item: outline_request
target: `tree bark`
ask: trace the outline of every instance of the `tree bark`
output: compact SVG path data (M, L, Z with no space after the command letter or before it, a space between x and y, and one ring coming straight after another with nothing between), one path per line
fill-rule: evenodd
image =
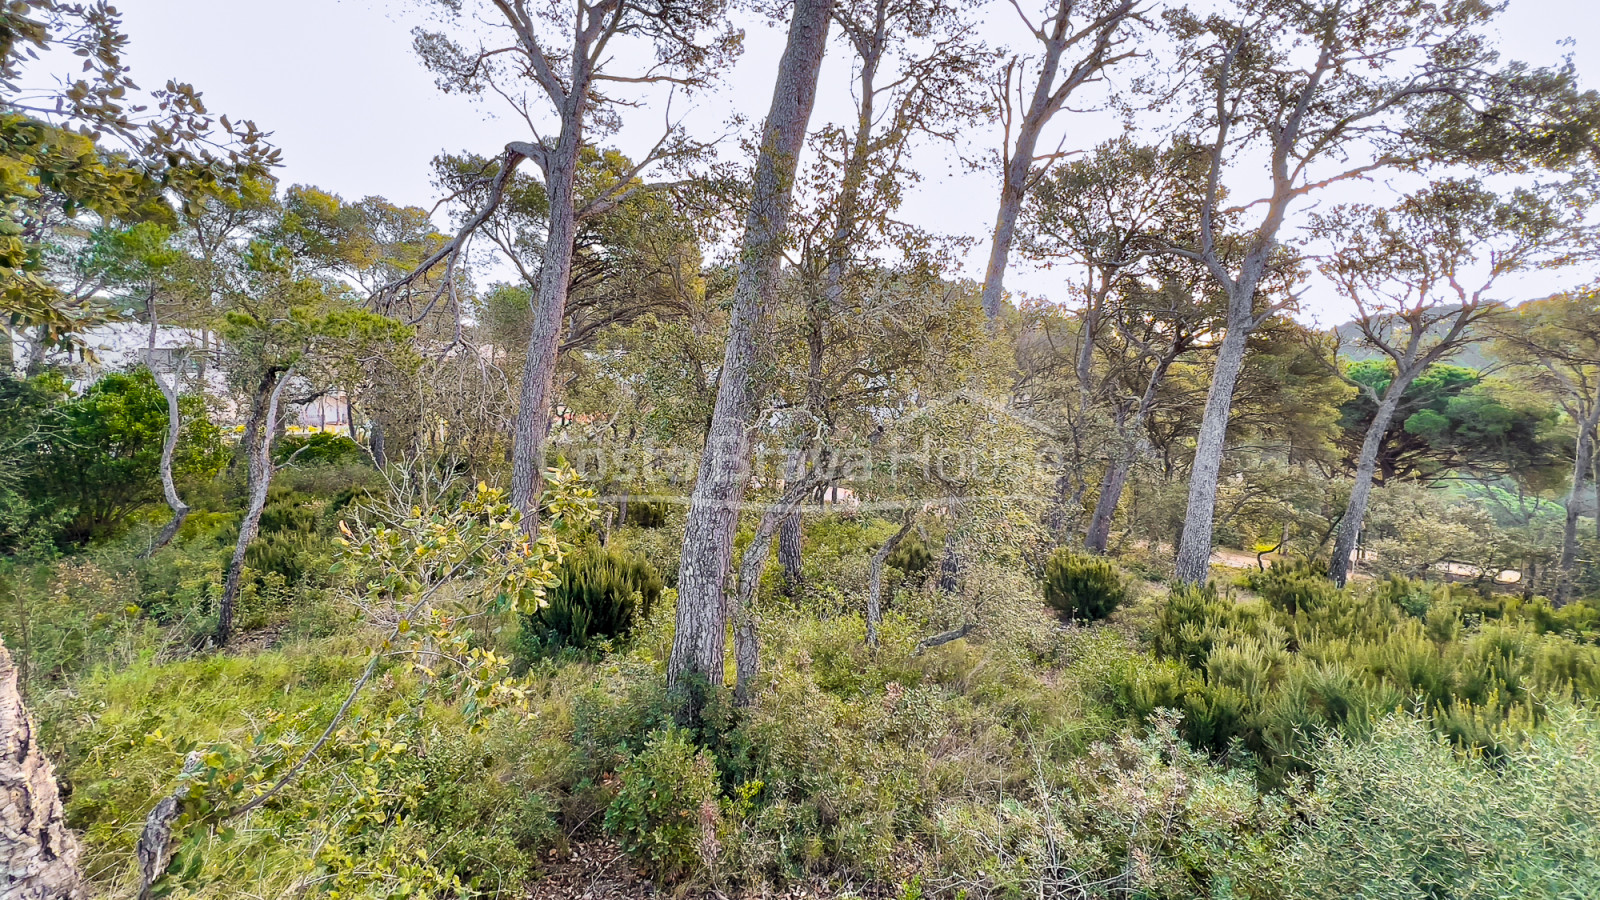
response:
M1175 339L1172 345L1159 359L1147 380L1145 388L1130 422L1118 423L1123 445L1104 472L1095 511L1085 537L1085 549L1097 555L1104 555L1108 544L1111 525L1135 460L1136 442L1142 440L1141 433L1155 404L1158 390L1171 366L1189 345L1188 339Z
M545 181L550 203L550 219L534 311L534 318L519 396L519 405L514 427L511 492L511 501L523 514L523 528L530 534L537 530L539 501L544 469L544 449L549 427L550 399L571 272L576 225L573 203L578 152L578 124L572 123L564 128Z
M175 386L169 386L161 376L152 369L152 374L167 402L169 421L163 445L160 463L160 472L165 500L172 512L172 517L158 534L150 547L141 555L147 558L164 548L173 538L182 526L191 509L178 495L172 470L175 447L180 435L181 425L179 399Z
M1214 528L1216 495L1225 447L1233 394L1244 360L1250 330L1249 326L1231 322L1220 345L1199 433L1191 472L1187 506L1175 567L1175 579L1182 584L1201 584L1208 578Z
M1583 501L1582 491L1594 454L1593 434L1600 417L1600 400L1594 404L1586 422L1579 422L1571 487L1567 500L1561 553L1558 565L1558 580L1553 604L1559 607L1565 604L1571 597L1578 553L1578 527Z
M1403 393L1420 369L1414 368L1409 372L1398 375L1387 388L1374 414L1373 420L1364 438L1350 495L1345 511L1340 521L1329 570L1329 575L1337 586L1344 587L1348 579L1351 559L1358 544L1377 469L1377 459L1386 433L1398 407Z
M725 589L737 519L749 478L747 433L755 410L751 372L756 360L758 335L777 289L782 248L790 213L795 171L811 114L830 21L833 0L796 0L758 158L730 319L729 332L711 425L688 515L680 565L676 631L668 669L669 686L677 686L688 677L704 679L712 689L722 686L728 610ZM698 714L696 697L686 697L682 715Z
M248 547L258 535L260 518L265 505L274 467L270 458L281 393L292 375L292 371L281 373L275 372L263 381L263 386L272 385L265 403L264 427L257 430L257 445L249 448L248 503L227 572L214 641L219 648L226 646L232 634L235 609L240 590L244 561Z
M756 626L755 599L766 564L775 532L796 512L801 501L817 484L815 477L791 485L781 497L763 513L751 542L746 549L740 567L733 607L736 676L735 705L746 706L752 701L751 690L755 679L759 674L759 642Z
M937 588L942 592L952 594L958 590L961 571L964 567L964 560L959 552L959 542L956 530L953 523L945 538L940 563L940 575Z
M1079 5L1068 0L1055 0L1048 18L1039 28L1029 25L1043 45L1043 52L1038 58L1038 73L1032 96L1020 122L1015 145L1004 149L1001 192L982 294L982 305L989 320L999 316L1003 294L1003 282L1015 233L1016 223L1038 158L1037 143L1045 125L1059 112L1075 89L1090 80L1119 59L1108 56L1115 35L1134 12L1134 2L1126 0L1110 5L1075 34L1071 17ZM1055 84L1067 49L1084 39L1088 46L1080 60L1070 66L1061 84ZM1005 74L1009 86L1010 68Z
M165 500L172 512L172 517L159 533L150 547L141 554L141 558L148 558L166 546L180 529L190 510L177 493L172 468L174 452L181 433L181 414L177 386L178 372L172 372L173 384L169 385L156 370L154 362L157 327L154 298L152 293L146 305L150 327L147 350L146 365L166 401L169 420L163 443L159 469Z
M908 513L900 529L885 542L874 555L870 566L869 592L866 610L866 642L869 647L876 648L879 644L879 629L881 618L882 573L886 560L900 544L914 525L915 515Z
M369 426L369 447L370 453L375 463L380 469L387 465L388 459L386 444L386 433L381 421L375 416L370 419Z
M783 569L784 591L787 596L796 596L800 594L803 583L803 525L801 512L797 509L788 514L780 523L778 538L778 549L779 561Z
M1593 487L1595 539L1600 544L1600 456L1591 452L1592 462L1590 477ZM1591 447L1600 439L1600 435L1596 435L1596 430L1591 429Z
M78 866L79 845L67 826L52 766L37 744L34 725L19 692L17 670L6 647L0 641L0 896L12 900L77 900L85 895Z
M1085 547L1088 552L1098 555L1106 553L1113 518L1132 468L1132 453L1127 449L1123 449L1108 464L1102 478L1099 495L1085 539Z
M1003 297L1003 283L1015 234L1016 225L1026 193L1028 179L1032 171L1039 136L1053 109L1049 110L1050 88L1059 67L1062 49L1057 45L1050 44L1040 63L1039 77L1030 106L1024 116L1015 146L1003 169L1000 198L982 294L982 307L990 320L999 316Z

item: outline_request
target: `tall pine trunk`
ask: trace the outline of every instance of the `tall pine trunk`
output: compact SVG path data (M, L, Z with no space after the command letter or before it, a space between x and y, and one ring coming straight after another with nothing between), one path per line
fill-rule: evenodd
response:
M1025 117L1011 158L1004 168L999 207L991 241L991 252L987 265L982 294L982 307L990 320L999 316L1003 297L1003 284L1015 235L1016 225L1025 197L1028 179L1032 171L1037 142L1045 121L1030 107L1030 114ZM1059 61L1059 52L1046 55L1044 65L1051 67L1041 71L1033 107L1042 108L1049 84L1054 75L1054 67Z
M575 181L580 145L578 124L569 120L551 157L546 179L550 215L527 354L519 395L519 406L515 422L512 463L511 501L523 514L524 529L531 534L538 526L538 508L544 468L544 447L548 433L550 398L571 274L576 226L574 207Z
M1231 322L1219 348L1191 468L1187 506L1175 566L1175 577L1180 584L1199 584L1207 581L1215 520L1215 502L1225 447L1233 394L1243 365L1250 331L1249 324Z
M668 668L669 686L677 687L689 679L703 679L710 688L722 687L728 613L725 586L731 560L734 535L749 476L748 434L756 406L751 377L757 354L757 340L777 288L783 243L791 210L794 175L813 106L832 8L832 0L795 0L787 43L778 73L755 172L716 403L687 520L680 566L676 631ZM701 698L687 696L681 713L696 715Z
M1374 483L1378 457L1384 437L1399 405L1402 394L1414 377L1414 372L1396 377L1387 388L1377 408L1364 438L1350 495L1345 511L1340 520L1329 570L1330 577L1340 588L1348 581L1351 558L1357 547Z

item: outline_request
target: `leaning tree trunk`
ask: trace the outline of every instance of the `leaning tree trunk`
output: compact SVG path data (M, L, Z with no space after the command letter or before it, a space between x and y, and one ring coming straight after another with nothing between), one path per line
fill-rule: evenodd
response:
M175 385L169 385L152 367L151 372L167 403L169 420L160 458L160 474L165 499L173 516L157 535L153 543L141 556L148 558L166 546L181 528L190 511L190 507L178 495L173 474L173 458L181 430L181 420L179 399Z
M990 257L987 265L982 295L982 305L987 317L993 319L999 316L1003 297L1003 284L1015 235L1016 225L1025 196L1027 181L1032 171L1037 142L1043 122L1034 122L1030 116L1024 122L1012 157L1004 169L999 208L992 236ZM1047 86L1046 73L1040 72L1040 88Z
M1103 556L1108 544L1111 525L1136 457L1136 443L1155 404L1158 390L1171 366L1187 345L1187 341L1175 341L1169 351L1162 356L1150 375L1131 421L1118 426L1124 444L1103 475L1097 505L1085 538L1085 548L1092 553ZM1080 361L1080 371L1086 371L1085 364Z
M870 568L868 600L866 610L866 645L875 648L879 645L879 628L881 621L882 572L887 559L901 543L914 525L916 515L908 513L900 529L885 542L874 555Z
M1182 584L1201 584L1207 579L1212 548L1216 498L1234 390L1243 365L1250 329L1247 324L1231 323L1220 346L1197 440L1191 472L1187 506L1175 567L1175 578Z
M150 547L140 555L146 559L166 546L180 529L190 510L177 493L172 469L174 452L181 433L181 413L177 388L178 374L176 368L172 374L173 382L170 386L156 370L154 362L158 327L154 292L147 297L146 308L150 326L147 345L146 366L164 397L168 410L168 425L162 448L159 469L165 499L172 513L172 517L159 533Z
M702 678L713 688L723 684L728 601L724 589L731 561L733 538L748 479L748 434L755 408L751 373L756 361L758 335L777 289L783 242L791 209L794 175L815 98L819 70L825 49L833 0L796 0L786 47L782 57L755 172L716 403L689 512L681 556L676 631L668 669L669 685L677 686L687 678ZM686 696L681 714L696 715L701 698Z
M1133 456L1131 451L1124 447L1108 464L1101 481L1099 496L1085 539L1085 547L1088 552L1103 556L1108 546L1112 522L1132 468Z
M1594 450L1593 435L1597 419L1600 419L1600 401L1596 401L1586 421L1579 423L1571 488L1566 503L1566 510L1561 553L1558 565L1558 580L1553 603L1558 606L1565 604L1571 595L1578 553L1578 527L1583 501L1582 493L1586 476L1589 470Z
M982 305L987 317L992 320L1000 315L1003 293L1003 283L1015 235L1016 225L1026 193L1029 178L1033 175L1038 138L1054 110L1051 105L1052 89L1065 46L1055 40L1047 43L1046 51L1039 60L1039 69L1033 95L1021 122L1016 143L1004 165L1000 199L982 293Z
M12 900L75 900L84 896L78 864L79 844L66 825L59 793L50 762L43 755L36 740L34 725L19 692L17 670L6 647L0 641L0 896Z
M293 372L280 373L265 404L264 427L258 429L256 446L249 447L248 505L237 539L226 576L214 641L218 647L225 647L232 635L236 604L240 591L246 551L258 534L261 514L264 508L274 467L271 460L271 451L281 393Z
M1377 459L1386 433L1397 409L1403 392L1414 377L1413 373L1399 375L1391 382L1377 408L1363 441L1349 499L1339 526L1328 573L1337 586L1343 587L1348 579L1351 559L1357 548L1372 490L1377 467Z

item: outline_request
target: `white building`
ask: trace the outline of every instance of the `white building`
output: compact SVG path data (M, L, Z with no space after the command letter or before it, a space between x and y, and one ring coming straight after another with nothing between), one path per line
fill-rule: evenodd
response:
M177 373L185 391L200 389L216 400L216 408L225 422L238 419L237 409L227 390L227 373L216 364L216 336L193 329L157 325L153 351L150 326L136 321L101 324L81 332L80 339L89 352L82 355L45 351L46 362L64 369L73 388L80 391L108 372L122 371L144 364L148 358L153 370L165 374ZM343 391L330 391L304 404L296 412L293 428L349 434L348 405ZM13 361L18 371L25 371L38 347L13 339Z

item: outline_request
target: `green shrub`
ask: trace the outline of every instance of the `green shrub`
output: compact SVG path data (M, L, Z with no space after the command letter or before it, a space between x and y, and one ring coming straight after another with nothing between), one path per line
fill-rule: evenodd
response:
M167 403L149 370L106 374L80 396L67 399L40 417L45 426L20 444L18 458L27 460L20 486L23 495L39 507L38 515L53 513L66 518L59 539L62 544L81 545L122 534L144 508L161 503L160 460L168 423ZM173 460L174 477L181 482L207 480L220 470L226 458L219 428L207 418L204 398L189 395L179 398L183 421Z
M667 505L665 501L628 501L621 511L621 524L631 525L647 529L661 528L667 521Z
M525 666L545 646L586 649L598 641L619 637L627 633L639 617L645 616L659 599L664 584L655 569L641 556L591 545L570 556L563 562L559 573L560 583L548 591L545 606L536 613L522 617L516 651Z
M1135 673L1122 693L1128 709L1146 717L1156 705L1183 710L1182 733L1194 744L1220 753L1236 741L1255 754L1273 783L1290 771L1308 771L1310 751L1326 734L1365 735L1374 720L1397 709L1412 709L1460 746L1503 754L1542 720L1547 703L1600 699L1600 649L1557 633L1540 633L1536 603L1525 615L1519 601L1495 602L1494 618L1485 618L1482 597L1445 588L1432 590L1423 619L1417 619L1400 605L1416 588L1392 583L1337 590L1314 569L1302 564L1247 576L1247 583L1261 593L1261 602L1236 602L1208 587L1175 589L1160 608L1151 642L1156 653L1189 669L1198 679L1176 679L1160 671Z
M292 457L296 465L337 465L370 464L370 458L362 447L349 437L325 432L317 432L306 434L286 434L275 443L273 450L275 461L282 464Z
M25 688L35 690L82 675L102 665L124 666L144 652L162 648L163 636L153 624L140 616L133 584L120 574L85 558L70 559L0 572L0 632L17 664Z
M322 510L327 502L296 492L280 489L273 492L261 515L258 538L247 547L245 561L247 568L256 576L259 588L266 592L272 579L279 578L283 586L290 589L314 589L325 585L333 562L333 545L326 535L327 522Z
M1328 604L1338 590L1328 578L1326 567L1309 560L1275 561L1266 572L1249 572L1244 578L1245 585L1259 594L1269 605L1292 615L1302 610L1314 609Z
M304 497L287 490L274 490L263 508L259 521L259 531L264 534L281 532L302 533L314 532L318 526L318 516L316 510Z
M300 583L309 575L318 574L319 567L324 572L331 561L325 554L326 544L314 535L304 533L272 531L263 534L246 549L245 565L259 574L279 574L290 584Z
M1043 586L1046 603L1060 614L1071 619L1095 621L1105 619L1128 598L1128 589L1113 565L1104 559L1074 552L1063 548L1050 557L1045 566Z
M909 533L886 559L884 564L898 570L909 577L921 576L929 570L936 558L928 543L914 531Z
M1435 598L1432 589L1425 582L1392 574L1376 584L1374 591L1383 599L1398 606L1408 614L1416 618L1425 618Z
M718 773L710 755L692 746L682 731L670 728L653 733L643 750L618 771L619 791L605 812L604 827L651 877L663 881L675 881L695 871L702 860L704 846L715 842L718 817Z
M1592 749L1600 739L1600 723L1589 710L1556 709L1548 725L1508 751L1498 766L1455 751L1412 718L1394 717L1382 721L1369 741L1329 740L1318 749L1316 791L1307 805L1309 817L1284 855L1276 895L1293 900L1343 900L1354 896L1421 900L1440 898L1571 898L1600 896L1600 758Z

